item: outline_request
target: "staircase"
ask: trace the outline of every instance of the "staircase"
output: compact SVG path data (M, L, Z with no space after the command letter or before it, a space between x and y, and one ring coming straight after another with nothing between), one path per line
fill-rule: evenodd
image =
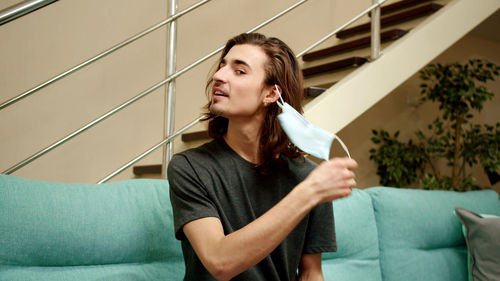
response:
M369 63L370 43L370 24L361 24L337 33L338 43L332 46L313 51L304 56L302 65L305 82L304 116L314 124L319 124L324 129L337 133L411 76L467 33L500 7L500 1L492 0L485 1L479 8L474 0L434 1L403 0L382 7L381 31L382 56L374 62ZM161 165L134 166L134 173L138 176L156 177L161 170ZM182 135L183 142L209 140L207 131L198 131Z
M486 1L480 9L475 6L474 1L465 0L445 1L429 1L403 0L382 7L381 32L382 51L383 55L375 61L369 63L370 48L370 24L356 25L337 34L338 41L335 45L319 49L304 55L302 67L305 80L305 115L308 120L332 132L338 132L432 60L492 13L500 7L500 2L494 0ZM134 172L138 177L146 176L151 177L161 170L160 165L134 166ZM209 139L206 131L198 131L182 135L184 143ZM473 14L464 19L463 15L469 10L475 10Z
M493 0L489 1L483 1L478 6L476 1L464 0L454 0L441 7L434 3L424 5L434 10L439 9L412 28L400 39L383 49L383 55L372 63L364 64L343 78L340 82L336 83L321 95L305 106L305 117L313 123L319 123L326 118L333 121L323 124L324 128L333 132L337 132L342 129L411 76L465 35L500 7L500 1ZM410 22L403 24L400 28L407 29Z
M365 112L399 85L499 8L499 0L483 0L479 6L473 0L405 0L396 2L390 0L382 9L382 56L371 63L369 58L370 32L367 24L359 24L338 33L336 38L306 54L301 62L305 78L305 116L314 124L337 133ZM52 141L48 136L62 136L60 125L64 124L62 131L70 132L106 110L164 78L164 33L156 32L144 40L133 44L65 80L46 88L34 97L22 102L23 109L11 115L11 108L2 112L2 127L22 137L13 154L23 155L38 150ZM13 30L37 30L37 25L46 30L55 29L62 34L85 34L75 40L68 40L61 36L39 32L40 36L28 36L30 44L9 44L23 50L32 50L26 46L43 43L44 50L56 50L55 52L47 51L47 58L58 56L54 62L41 60L33 64L22 63L35 60L28 51L20 53L21 64L34 67L15 68L12 72L15 77L24 77L23 73L30 78L12 83L4 78L2 99L46 79L135 33L165 18L165 4L158 2L153 11L132 1L137 20L127 22L130 12L122 3L108 3L94 14L96 24L89 25L81 12L92 6L80 1L73 2L58 1L11 24L18 29L0 29L0 34L14 39ZM90 179L122 164L151 144L151 140L161 139L158 124L164 121L152 108L161 112L162 96L161 89L136 109L128 109L119 117L123 121L113 118L81 139L73 141L49 157L22 171L19 176L44 177L36 170L55 162L67 166L76 159L82 163L96 163L95 155L106 152L100 164L92 167L72 165L71 170L64 168L48 177L65 180L67 174L88 173L78 178ZM182 144L176 148L192 147L208 140L206 131L201 130L182 135ZM159 177L160 165L138 165L133 169L136 177ZM328 6L321 14L338 14L333 4L320 1L321 7ZM259 3L248 6L264 5L266 10L280 8L282 4ZM51 107L58 99L65 100L70 106ZM41 111L23 121L22 113L27 111ZM108 22L105 14L112 10L118 18ZM66 25L42 21L45 17L70 24ZM94 44L85 45L85 51L79 50L80 39ZM234 2L213 1L213 5L227 5ZM303 40L296 48L300 50L304 42L311 42L311 37ZM195 108L180 106L191 115ZM77 112L76 121L57 116L74 116ZM192 43L183 38L180 46L186 46ZM15 139L4 133L0 140ZM283 39L289 43L290 37L285 30ZM126 81L139 80L132 88ZM93 147L98 148L85 148L75 153L75 147ZM240 24L236 29L240 32L247 27ZM74 80L82 80L76 87L72 86ZM104 37L99 30L104 27L107 32ZM91 138L95 135L105 135L107 138ZM50 74L42 73L41 68L50 70ZM224 39L213 38L218 45ZM188 52L188 58L200 57ZM13 161L3 159L2 166ZM155 163L156 161L142 161L142 164ZM317 7L318 2L309 1L311 5ZM204 77L208 69L200 69ZM190 80L190 75L178 84ZM133 124L130 128L119 123ZM12 117L12 125L5 122ZM331 28L328 24L316 26ZM81 106L75 112L74 104ZM121 175L121 179L132 174ZM185 60L178 65L186 65ZM4 77L9 73L4 70ZM179 97L186 99L186 94Z
M320 85L328 87L334 84L358 67L369 61L370 51L370 23L365 23L344 30L338 33L339 44L334 46L309 53L303 57L303 71L307 86L312 85ZM441 8L444 5L435 3L424 3L427 1L404 0L383 7L382 12L381 27L382 31L381 35L382 49L384 49L394 41L405 35L408 31L416 26L428 16Z

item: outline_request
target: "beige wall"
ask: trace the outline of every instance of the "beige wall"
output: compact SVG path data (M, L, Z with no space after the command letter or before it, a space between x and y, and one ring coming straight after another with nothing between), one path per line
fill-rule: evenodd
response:
M5 9L22 2L23 1L17 0L4 0L0 2L0 10L1 10Z
M48 87L0 112L0 167L2 171L85 124L147 88L164 77L166 31L159 30L146 37ZM154 24L166 17L166 1L87 1L60 1L0 27L0 86L0 100L4 101L58 74ZM13 174L32 178L65 181L94 182L116 167L120 165L161 137L163 93L161 88L147 98L81 135Z
M167 30L162 28L136 42L0 112L0 172L82 126L165 78ZM166 1L155 0L141 1L119 1L75 0L58 2L0 27L0 101L4 101L56 75L166 18L167 12ZM159 141L163 135L164 90L163 86L142 100L18 171L14 175L45 180L77 182L95 182ZM212 50L224 44L229 37L251 28L295 2L282 0L270 1L219 0L210 2L179 20L178 51L177 64L179 70ZM374 164L368 160L372 128L383 128L390 131L405 127L402 137L411 136L414 130L427 124L435 110L428 104L417 108L407 105L407 98L414 99L418 92L418 79L414 76L343 130L339 134L359 162L358 181L361 188L379 184ZM280 37L298 52L366 8L372 1L317 0L310 1L260 31L267 35ZM208 72L216 59L212 58L196 69L188 72L177 80L177 108L175 119L177 129L192 120L202 112L201 107L205 104L204 87ZM471 57L486 57L499 64L498 43L467 35L435 61L464 61ZM500 120L498 113L499 97L484 110L479 118L491 123ZM138 164L157 164L161 162L161 151L157 151ZM176 140L175 150L179 151L199 143L184 144ZM114 180L134 177L129 168ZM196 0L179 2L180 11L196 2ZM484 176L479 175L480 183L486 183ZM202 124L192 130L203 129ZM498 90L498 81L492 86ZM323 45L336 41L332 39Z
M37 152L117 106L165 78L167 29L163 28L46 88L0 112L0 171L4 171L14 164ZM5 101L33 87L166 18L167 12L166 1L155 0L139 1L119 1L75 0L57 2L0 27L0 101ZM162 139L163 129L164 88L162 87L140 101L16 172L13 175L45 180L77 182L95 182ZM178 51L177 66L181 68L223 44L229 37L251 28L297 1L271 1L217 0L209 3L179 20ZM281 37L297 52L312 42L326 34L368 6L371 1L316 0L307 2L289 14L261 30L264 34ZM178 79L176 125L179 128L199 115L205 102L203 90L208 71L213 64L212 59ZM138 164L156 164L162 162L160 150ZM130 168L115 179L131 178L133 175ZM197 1L179 1L180 11ZM175 151L186 148L178 140Z

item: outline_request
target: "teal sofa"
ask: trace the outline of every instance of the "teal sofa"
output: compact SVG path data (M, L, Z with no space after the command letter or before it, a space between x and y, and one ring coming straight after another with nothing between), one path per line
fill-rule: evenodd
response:
M467 248L462 232L462 225L454 213L455 207L459 206L481 214L500 215L500 203L498 195L495 191L489 190L465 192L435 191L408 189L399 189L387 187L374 187L361 190L354 189L351 196L334 202L334 209L338 248L338 252L323 254L323 269L326 280L415 281L468 281Z
M129 180L100 185L55 183L24 179L12 176L0 175L0 281L21 281L121 280L182 280L184 267L180 243L174 239L171 207L169 201L168 182L164 180ZM385 187L375 187L362 190L356 188L350 197L335 201L334 205L338 247L338 252L323 254L323 269L326 280L444 280L467 281L467 265L465 241L462 235L460 221L453 215L453 208L459 206L481 213L500 215L500 203L497 193L491 190L465 193L400 189Z
M98 280L106 281L149 280L180 280L184 273L184 265L180 243L174 237L172 215L169 198L168 183L163 180L130 180L100 185L94 184L72 184L35 181L10 176L0 175L0 281L77 281Z

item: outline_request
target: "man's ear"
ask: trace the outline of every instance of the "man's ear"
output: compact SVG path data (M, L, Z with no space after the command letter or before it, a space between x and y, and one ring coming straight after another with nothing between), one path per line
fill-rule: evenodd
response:
M264 103L267 104L271 104L275 102L280 98L280 94L282 91L280 87L281 86L274 85L272 86L271 86L264 99Z

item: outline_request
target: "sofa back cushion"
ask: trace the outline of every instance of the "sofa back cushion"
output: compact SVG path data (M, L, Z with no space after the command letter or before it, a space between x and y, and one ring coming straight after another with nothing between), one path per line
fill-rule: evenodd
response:
M377 232L371 199L368 193L362 190L357 189L353 189L353 193L348 197L333 202L337 244L337 252L333 253L323 253L323 271L325 280L371 280L376 281L381 280L380 266L379 261L379 250Z
M12 176L0 175L0 265L19 266L68 266L137 263L149 263L161 261L183 261L180 243L174 238L171 205L169 199L168 182L164 180L130 180L99 185L95 184L73 184L46 182L24 179Z
M404 280L408 281L417 280L440 280L467 281L467 266L465 242L461 230L461 225L453 212L455 207L460 206L481 213L500 214L500 203L497 193L491 190L467 192L435 191L378 187L365 190L371 195L378 229L380 250L380 261L383 280Z

